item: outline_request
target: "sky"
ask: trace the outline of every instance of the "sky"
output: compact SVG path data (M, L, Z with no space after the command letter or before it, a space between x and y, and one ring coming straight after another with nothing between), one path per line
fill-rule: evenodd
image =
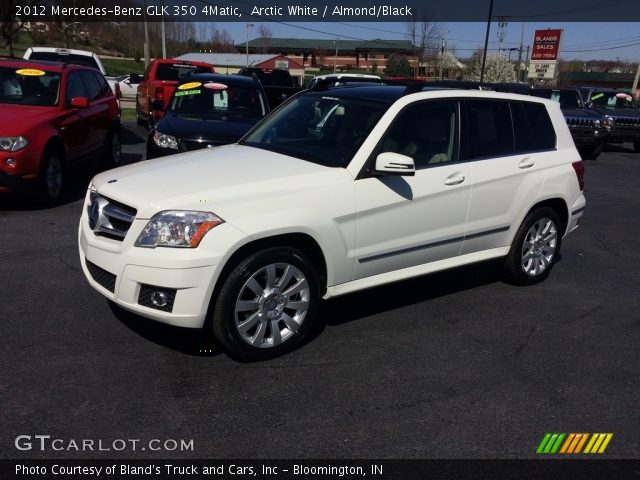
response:
M567 60L575 59L588 60L601 59L625 62L640 62L640 23L606 22L591 23L551 22L539 23L529 22L524 24L523 45L531 45L535 29L558 28L564 29L560 52L560 58ZM407 26L403 23L380 22L376 23L356 23L352 22L338 23L325 22L321 23L282 23L273 22L265 24L271 29L273 37L298 38L317 38L324 39L340 37L347 39L408 39L406 34ZM487 23L479 22L451 23L439 23L443 32L447 46L455 48L458 57L463 58L469 57L475 49L483 47ZM506 25L503 48L517 48L520 44L523 22L511 22ZM245 42L247 31L246 22L216 23L215 28L228 30L236 44ZM491 23L489 53L498 51L498 23ZM258 37L259 22L248 29L249 39ZM518 52L512 52L514 60Z

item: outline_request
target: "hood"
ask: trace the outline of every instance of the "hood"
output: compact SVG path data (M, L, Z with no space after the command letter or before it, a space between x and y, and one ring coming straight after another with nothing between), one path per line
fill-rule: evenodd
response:
M158 124L157 129L159 132L174 136L178 139L197 139L208 140L219 143L233 143L237 141L262 118L250 118L238 116L228 116L223 119L218 116L184 116L171 112L167 112Z
M236 207L239 203L266 200L290 195L328 185L353 181L353 177L344 169L327 167L273 152L241 145L234 144L149 160L107 171L95 176L92 182L100 194L138 209L137 218L147 219L160 210L175 209L210 210L224 218L226 204Z
M592 120L598 120L602 119L602 115L592 110L581 108L575 108L571 109L561 109L565 117L582 118Z
M621 108L598 106L592 106L591 109L594 110L603 115L608 115L613 117L640 118L640 109L634 108Z
M55 116L59 113L58 107L49 107L6 104L0 104L0 136L12 136L23 135L28 138L31 130L37 125Z

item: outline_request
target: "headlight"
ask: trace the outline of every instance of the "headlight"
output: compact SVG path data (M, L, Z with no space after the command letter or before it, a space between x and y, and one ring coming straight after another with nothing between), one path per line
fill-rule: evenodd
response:
M178 148L177 142L175 137L170 135L164 134L156 130L153 134L153 140L156 145L162 148L173 149L177 150Z
M164 211L158 213L151 218L135 242L135 246L154 248L158 246L169 247L194 248L198 246L205 234L214 227L225 222L221 218L210 212L186 211Z
M594 120L594 125L596 128L600 128L601 124L600 120Z
M14 152L20 150L24 148L29 144L26 138L22 136L16 137L0 137L0 150L6 151L10 151Z

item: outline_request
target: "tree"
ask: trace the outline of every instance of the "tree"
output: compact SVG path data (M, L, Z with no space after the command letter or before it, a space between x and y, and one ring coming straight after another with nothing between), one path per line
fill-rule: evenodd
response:
M0 33L10 56L14 56L14 50L13 45L19 33L23 28L25 23L24 19L18 18L16 16L16 10L14 2L7 1L0 4Z
M485 71L483 80L490 83L515 82L516 80L516 74L514 69L514 65L510 62L506 56L499 54L488 55L486 59ZM482 55L474 55L470 80L479 81L481 76L482 62Z
M411 75L411 68L406 56L397 54L393 54L389 57L385 71L385 76L401 76L405 77Z
M236 51L233 40L230 35L228 31L224 30L215 30L212 41L212 51L215 53L236 53Z
M268 53L268 49L270 42L269 42L273 34L269 26L265 24L260 24L258 31L260 39L260 49L261 53Z
M406 23L408 35L413 45L413 56L416 61L415 70L417 76L420 65L428 59L434 57L438 51L438 42L441 36L441 29L440 25L433 22L431 18L427 13L415 12L413 13L411 21Z

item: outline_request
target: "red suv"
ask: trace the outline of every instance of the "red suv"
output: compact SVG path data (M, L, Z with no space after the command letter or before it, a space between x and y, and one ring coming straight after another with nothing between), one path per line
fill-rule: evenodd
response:
M120 113L117 101L103 75L98 71L89 67L52 62L17 60L1 60L0 65L0 192L36 191L44 200L55 201L59 199L64 187L64 176L67 168L80 162L101 155L105 166L111 167L119 164L121 156L120 127Z

